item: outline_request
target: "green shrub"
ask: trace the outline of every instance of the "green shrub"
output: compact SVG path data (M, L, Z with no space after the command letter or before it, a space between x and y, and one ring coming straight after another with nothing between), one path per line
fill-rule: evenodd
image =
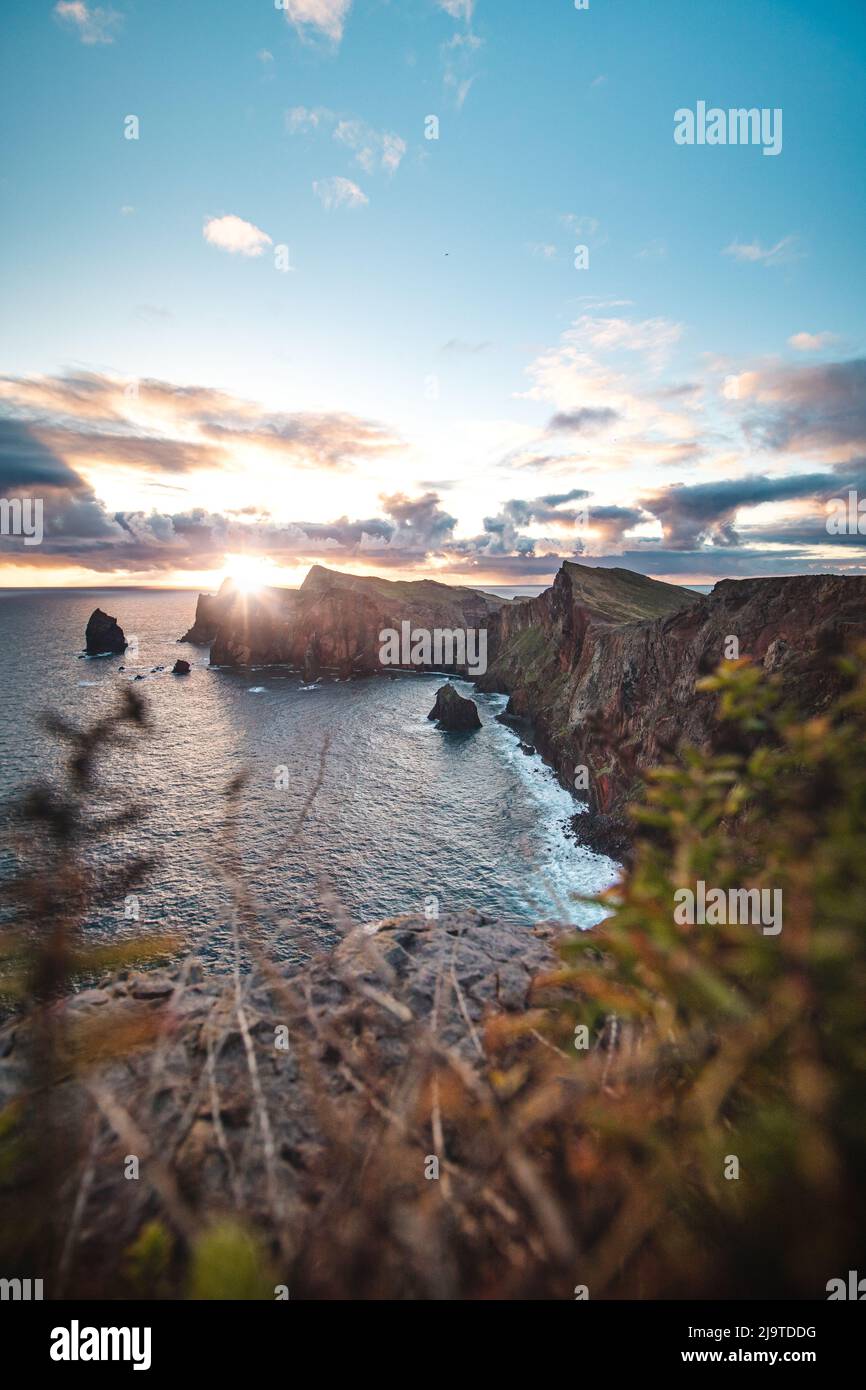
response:
M676 1292L822 1297L828 1279L863 1261L864 1203L858 1189L866 1157L866 685L862 655L844 664L852 689L824 715L801 722L788 707L779 688L746 662L727 663L699 686L719 696L719 732L710 750L685 749L678 764L655 769L635 815L634 858L621 883L602 898L611 914L599 930L573 938L565 948L567 993L553 1014L552 1034L560 1039L584 1022L606 1050L605 1080L580 1107L582 1161L607 1190L606 1214L588 1255L599 1288L653 1296ZM783 919L779 935L764 934L760 925L676 925L673 894L702 880L711 887L782 889Z

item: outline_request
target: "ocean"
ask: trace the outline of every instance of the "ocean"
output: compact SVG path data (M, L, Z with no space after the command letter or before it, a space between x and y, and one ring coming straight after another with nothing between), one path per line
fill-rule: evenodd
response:
M443 677L415 674L306 685L299 676L274 668L242 673L208 667L208 649L177 643L194 618L195 593L128 589L0 591L0 765L3 769L3 828L9 830L11 801L34 782L56 782L62 773L63 748L39 724L45 711L84 727L111 710L124 683L134 679L149 708L153 731L128 749L110 749L103 763L105 792L129 799L141 814L138 823L92 853L103 862L119 863L137 853L158 860L138 898L138 920L127 919L122 902L96 904L87 928L98 937L171 930L220 965L229 962L231 889L223 875L227 785L244 772L237 840L244 877L258 907L274 956L304 956L335 939L340 929L398 913L471 909L527 925L556 918L588 928L604 914L575 898L600 891L617 876L614 863L579 846L568 832L569 819L580 808L538 756L524 754L512 730L494 720L506 703L504 696L477 694L467 681L455 684L476 699L484 728L468 737L442 733L426 718ZM81 659L86 621L97 606L115 616L137 647L135 656ZM187 678L169 674L178 656L193 664ZM0 875L9 875L13 862L5 834ZM305 817L302 813L322 766L321 783Z

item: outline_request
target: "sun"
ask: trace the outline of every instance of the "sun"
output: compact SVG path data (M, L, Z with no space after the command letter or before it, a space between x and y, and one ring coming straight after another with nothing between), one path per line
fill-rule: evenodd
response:
M276 578L276 567L273 561L258 556L241 554L243 555L227 555L223 578L231 579L239 591L245 594L253 594L274 583Z

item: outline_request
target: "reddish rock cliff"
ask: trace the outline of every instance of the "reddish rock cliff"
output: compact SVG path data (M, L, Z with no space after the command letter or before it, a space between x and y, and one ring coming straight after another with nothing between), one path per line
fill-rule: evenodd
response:
M343 675L380 673L380 633L387 629L398 631L406 621L415 630L487 631L494 615L506 601L472 589L450 586L430 580L403 582L342 574L314 565L298 591L269 589L254 595L235 594L221 605L211 656L211 664L237 666L284 664L303 670L309 676L327 671ZM436 661L417 663L420 669L442 669L445 664ZM463 669L458 661L452 669Z
M748 656L776 676L803 713L818 712L831 702L843 682L834 659L856 638L866 639L866 578L816 575L720 582L707 597L629 571L566 563L539 598L509 602L482 592L427 580L408 583L348 575L313 566L299 590L265 590L250 596L225 583L217 596L202 596L189 640L213 640L211 662L232 666L287 664L305 673L372 674L380 671L380 632L409 623L413 629L485 630L488 641L488 670L476 681L480 689L510 694L509 713L532 721L537 746L570 788L585 789L576 769L587 768L585 791L595 816L577 818L582 831L595 833L597 844L615 853L623 847L622 813L643 769L670 755L682 741L705 744L713 725L715 700L694 690L696 682L730 655L729 638L736 638L740 656Z
M779 679L791 700L805 713L819 712L833 700L843 682L834 658L855 639L866 640L866 578L825 575L721 581L707 597L665 585L641 591L645 600L658 605L659 616L638 621L617 621L623 571L592 571L597 578L587 585L586 567L566 564L552 587L537 599L513 607L501 616L489 670L479 685L510 693L510 712L532 719L539 747L569 786L574 785L575 769L588 768L590 809L617 822L640 772L668 755L683 741L705 744L714 722L715 699L695 692L696 681L719 665L731 650L727 639L736 637L740 657L750 657ZM614 576L609 600L605 600L603 574Z

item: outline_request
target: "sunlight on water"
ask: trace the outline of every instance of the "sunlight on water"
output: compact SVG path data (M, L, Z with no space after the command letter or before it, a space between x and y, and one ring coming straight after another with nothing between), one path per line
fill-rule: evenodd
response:
M307 686L286 671L259 669L255 675L209 669L207 649L176 644L193 616L193 595L124 590L7 595L0 606L4 658L0 682L5 718L0 729L0 750L10 790L58 771L58 753L37 729L36 713L49 707L82 724L104 712L122 682L134 679L151 708L155 731L145 748L110 758L107 781L132 795L144 818L109 854L156 853L160 861L141 900L141 924L203 937L215 958L224 957L228 933L223 919L230 894L220 876L219 835L229 780L247 771L239 845L251 887L262 906L295 924L306 949L332 937L335 925L321 898L327 889L353 922L422 909L426 897L436 895L441 913L468 908L511 920L567 919L584 927L599 919L598 910L572 900L607 886L616 871L611 862L578 846L566 831L576 803L537 756L526 756L512 732L494 719L506 703L501 695L476 695L484 728L470 737L443 734L427 719L441 676L382 678ZM137 638L135 656L87 662L88 679L82 679L79 652L87 616L98 603ZM328 740L323 783L296 840L292 835ZM94 927L110 933L124 928L119 904L106 911ZM178 654L193 662L192 676L180 681L169 670ZM290 951L289 936L274 924L273 949Z

